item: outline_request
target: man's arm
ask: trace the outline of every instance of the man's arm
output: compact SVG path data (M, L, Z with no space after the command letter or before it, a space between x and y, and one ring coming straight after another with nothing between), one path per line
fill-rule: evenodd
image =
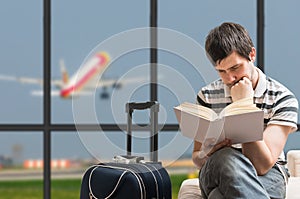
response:
M192 157L193 162L198 169L201 169L202 167L205 163L208 157L209 156L200 157L200 152L202 144L200 142L194 141L194 146L193 150Z
M267 173L277 161L279 156L283 149L287 140L289 133L293 130L291 126L287 126L271 124L265 128L263 135L263 140L255 142L247 143L242 144L242 151L245 156L251 161L257 171L258 175L263 175ZM253 97L254 92L252 88L251 82L248 78L244 77L244 78L232 87L231 90L232 100L235 101L247 97Z
M287 140L288 136L292 129L293 128L289 126L275 125L272 124L267 126L263 134L263 140L261 141L246 143L242 144L242 151L245 156L251 161L257 171L258 175L263 175L267 173L277 161L284 147Z

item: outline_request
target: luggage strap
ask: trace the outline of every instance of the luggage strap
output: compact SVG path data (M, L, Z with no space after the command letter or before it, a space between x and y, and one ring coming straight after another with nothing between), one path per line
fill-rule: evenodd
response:
M114 193L117 189L120 182L125 174L129 172L130 173L132 173L137 180L138 184L139 184L141 196L140 198L142 199L144 198L143 191L141 190L145 190L145 186L141 181L143 180L140 180L138 175L132 170L127 168L119 167L115 166L103 165L99 164L101 165L96 165L95 168L93 168L89 176L89 185L90 199L98 199L93 193L91 185L91 180L93 173L96 169L100 167L104 168L119 169L124 170L124 171L120 176L117 183L116 184L114 188L110 194L103 199L109 199Z

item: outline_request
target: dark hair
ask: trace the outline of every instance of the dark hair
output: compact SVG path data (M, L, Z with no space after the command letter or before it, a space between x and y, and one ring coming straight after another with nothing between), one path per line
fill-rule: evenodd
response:
M249 54L254 46L252 41L246 29L240 25L235 23L226 22L215 28L210 31L206 38L205 46L206 52L210 60L214 66L223 59L230 55L234 50L241 56L249 60L250 62Z

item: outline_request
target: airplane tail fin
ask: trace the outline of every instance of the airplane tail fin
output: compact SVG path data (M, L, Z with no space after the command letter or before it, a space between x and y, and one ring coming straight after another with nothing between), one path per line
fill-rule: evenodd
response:
M60 61L60 67L61 71L62 79L63 84L67 84L69 80L69 76L65 66L64 60L62 58Z

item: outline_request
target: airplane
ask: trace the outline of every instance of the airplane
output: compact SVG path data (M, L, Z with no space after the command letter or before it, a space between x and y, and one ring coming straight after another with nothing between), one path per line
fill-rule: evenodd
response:
M61 79L55 79L51 80L51 85L56 87L58 90L51 89L51 96L59 96L64 99L69 99L75 97L86 95L93 95L95 88L102 88L102 92L100 95L101 99L109 99L108 86L116 89L120 89L124 84L141 82L146 80L146 77L127 78L117 82L117 79L109 79L102 76L101 80L96 80L98 76L102 72L109 66L110 58L109 54L105 52L97 53L90 59L79 69L75 73L70 79L64 63L62 59L60 60L61 74L62 75ZM22 84L34 84L43 85L43 79L26 77L17 77L4 75L0 75L0 80L11 81L16 81ZM35 96L43 96L43 90L35 90L30 93Z

